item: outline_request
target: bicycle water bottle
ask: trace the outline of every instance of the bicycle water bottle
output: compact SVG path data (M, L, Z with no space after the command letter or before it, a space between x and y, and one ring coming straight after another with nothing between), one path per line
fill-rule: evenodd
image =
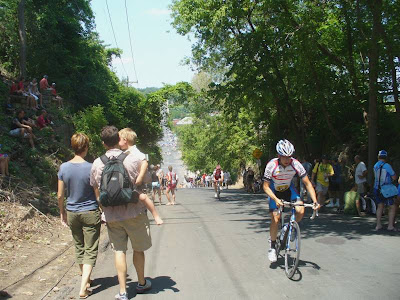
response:
M285 234L287 230L287 226L286 224L283 228L282 232L281 230L280 240L283 240Z

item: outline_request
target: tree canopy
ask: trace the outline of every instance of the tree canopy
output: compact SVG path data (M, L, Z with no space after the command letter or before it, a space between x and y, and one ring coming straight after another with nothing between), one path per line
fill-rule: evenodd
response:
M398 101L397 76L400 65L399 12L400 6L398 1L345 1L341 0L323 1L262 0L224 1L202 0L174 0L171 6L174 26L179 34L194 36L191 61L194 67L211 74L212 81L204 99L230 120L238 120L245 111L249 122L257 134L257 144L267 153L274 154L274 145L278 139L287 138L295 143L298 155L315 156L340 148L344 144L353 144L354 148L359 148L368 144L370 164L376 159L377 146L393 148L400 144L396 133L399 128L400 105ZM384 96L392 93L395 104L394 110L383 106Z

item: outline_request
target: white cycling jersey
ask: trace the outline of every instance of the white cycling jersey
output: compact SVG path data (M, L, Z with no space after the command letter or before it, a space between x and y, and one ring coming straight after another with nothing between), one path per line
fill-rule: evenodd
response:
M279 158L275 158L270 161L266 166L264 175L263 180L266 181L272 181L273 187L276 191L282 191L286 190L290 187L293 177L297 174L301 178L306 177L307 173L305 169L299 161L293 158L292 159L290 165L285 167L279 163Z

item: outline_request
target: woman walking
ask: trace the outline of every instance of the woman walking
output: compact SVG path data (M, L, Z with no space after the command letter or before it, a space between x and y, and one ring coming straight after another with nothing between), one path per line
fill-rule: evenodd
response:
M79 295L79 299L86 299L92 292L87 288L90 287L90 277L97 258L100 232L101 222L101 215L94 191L90 184L90 173L92 165L84 159L87 154L89 145L89 139L85 134L77 133L71 137L71 145L75 155L73 159L61 165L58 175L58 203L60 211L61 223L65 226L69 226L71 230L75 246L76 261L80 267L82 275L81 285ZM65 188L67 192L66 210L64 207L64 198Z
M169 172L167 174L167 185L166 194L168 201L169 202L165 205L174 205L176 204L175 200L176 198L175 194L175 190L177 186L178 181L178 177L176 173L172 171L172 166L169 166L168 168ZM172 202L169 194L170 191L172 196Z

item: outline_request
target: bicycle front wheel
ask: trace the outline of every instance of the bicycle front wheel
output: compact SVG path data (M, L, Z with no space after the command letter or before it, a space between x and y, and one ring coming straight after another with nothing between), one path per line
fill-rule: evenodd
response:
M286 243L285 256L285 273L290 280L294 275L297 269L299 263L300 253L300 243L301 239L300 234L300 229L298 223L295 221L293 221L288 236Z

